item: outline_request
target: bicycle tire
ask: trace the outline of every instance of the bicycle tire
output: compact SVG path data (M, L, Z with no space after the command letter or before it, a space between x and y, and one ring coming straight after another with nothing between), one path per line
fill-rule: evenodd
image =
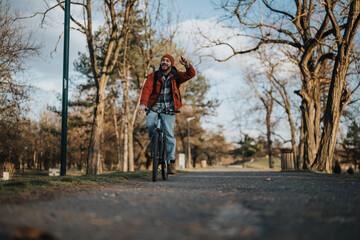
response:
M164 143L165 142L161 141L161 160L162 158L161 164L162 178L163 180L167 180L168 178L168 165L166 159L164 157L165 148Z
M158 133L154 133L152 140L151 147L151 156L153 164L152 177L153 182L156 182L157 180L158 168L159 164L158 159L159 161L158 155L159 157L159 140L158 142L159 137Z

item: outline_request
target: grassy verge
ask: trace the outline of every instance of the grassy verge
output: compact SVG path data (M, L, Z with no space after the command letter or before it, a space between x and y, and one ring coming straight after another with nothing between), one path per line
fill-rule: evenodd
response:
M300 169L298 170L289 170L289 172L305 172L317 174L342 178L358 179L360 178L360 174L357 170L353 175L347 173L344 169L342 170L341 174L333 174L335 173L327 174L323 173L314 171ZM250 162L245 163L245 167L252 168L254 168L264 170L270 170L270 169L269 166L268 158L256 158L252 163ZM271 170L274 170L281 171L281 159L276 157L273 158L274 162L274 166Z
M256 158L252 163L251 161L245 163L245 167L250 168L254 168L264 170L270 170L269 165L269 161L267 157L262 157L264 158ZM277 157L273 157L274 164L274 168L271 168L271 170L275 170L280 171L281 169L281 159Z
M50 177L43 171L31 171L21 175L22 176L16 175L11 179L7 181L0 181L0 202L7 201L20 198L31 195L35 195L41 192L51 191L55 189L68 189L80 186L106 184L114 184L123 182L129 180L151 180L151 171L121 172L115 172L93 176L89 176L70 173L68 176L60 177Z

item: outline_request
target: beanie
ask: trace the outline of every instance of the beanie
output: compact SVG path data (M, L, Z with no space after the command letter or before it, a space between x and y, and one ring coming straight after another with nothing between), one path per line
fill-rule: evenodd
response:
M174 66L174 58L169 54L165 54L161 59L161 60L166 57L166 58L170 59L171 63L171 66Z

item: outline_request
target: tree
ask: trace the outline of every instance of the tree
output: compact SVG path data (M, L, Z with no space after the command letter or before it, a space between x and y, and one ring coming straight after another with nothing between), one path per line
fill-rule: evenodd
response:
M91 0L81 2L72 2L72 6L81 6L83 15L82 17L83 21L82 23L70 14L70 19L78 28L77 30L84 34L86 38L88 52L90 57L91 72L96 88L96 95L95 99L93 119L88 158L87 174L102 174L102 153L101 149L102 137L104 126L105 100L105 92L109 77L113 71L118 61L118 56L123 43L125 34L129 28L129 20L133 12L133 8L137 0L118 1L112 0L103 0L104 12L104 17L106 21L106 28L108 33L105 40L108 48L104 48L104 55L100 59L96 53L96 49L97 43L93 31L93 22L92 9L93 5ZM57 3L44 12L44 16L51 10L57 7L64 9L63 3L59 0L57 0Z
M347 155L347 160L350 161L352 160L356 168L358 160L360 160L360 128L358 123L354 120L353 120L348 128L347 135L346 133L346 138L343 140L342 145L346 151Z
M296 129L292 111L293 105L290 93L295 81L298 71L293 72L294 65L286 62L288 59L283 55L283 50L275 48L267 52L265 48L258 51L257 57L261 62L252 67L252 71L258 73L252 75L265 75L259 81L259 85L266 86L270 84L269 90L265 90L266 96L269 96L267 101L269 106L272 106L270 100L271 99L284 109L288 122L291 135L291 142L296 168L300 166L297 155L296 136ZM273 131L269 126L274 125L268 120L267 121L267 136L271 135L271 131ZM268 107L266 116L269 120L268 113ZM257 92L257 96L262 96ZM268 142L272 140L268 138ZM265 69L262 71L258 69ZM268 151L270 152L271 147Z
M258 74L252 74L248 73L247 78L247 80L251 86L254 91L256 96L261 102L266 113L265 118L266 132L267 140L267 144L269 163L269 167L272 168L274 167L274 163L272 159L272 134L274 123L275 122L271 120L271 117L273 110L275 100L274 93L274 86L271 84L267 86L263 86L262 93L259 92L258 88L255 84L256 78ZM268 77L274 74L273 73L273 72L269 72Z
M1 162L6 161L13 162L17 165L23 151L22 136L24 130L28 122L25 117L28 109L25 104L28 101L31 88L23 83L25 81L19 77L13 77L24 70L24 61L30 57L39 53L40 47L36 44L31 32L27 32L15 13L12 10L9 5L0 0L0 139L0 156Z
M232 52L227 58L219 59L213 56L218 61L226 61L236 55L257 51L263 45L286 45L292 48L288 55L297 61L301 73L302 87L297 93L302 99L301 109L303 117L303 123L304 149L299 149L304 152L304 166L312 169L330 173L332 168L332 163L340 119L345 107L349 102L352 91L346 83L351 80L347 78L348 71L355 62L357 58L353 50L355 38L360 22L360 0L335 1L295 0L291 2L283 2L263 0L228 0L223 2L222 9L228 14L226 19L235 18L240 26L246 27L242 35L249 37L252 45L245 49L238 50L227 42L219 40L210 40L209 46L217 46L221 45L228 46ZM328 85L323 102L321 94L324 84ZM325 71L327 63L331 63L332 71ZM259 7L263 11L258 11Z
M243 139L238 142L239 147L237 148L233 151L233 155L235 158L240 157L244 158L243 159L243 160L247 160L252 157L258 152L260 148L259 147L256 143L255 139L250 136L247 134L245 134Z
M205 155L205 160L207 160L207 164L212 165L216 165L221 164L226 157L230 155L230 145L226 140L222 132L223 128L219 127L218 132L206 131L205 135L201 136L195 143L195 149L192 150L192 152L197 153L194 151L198 150L197 154L191 154L195 157L197 156L198 162L202 160L200 157Z
M35 44L31 33L26 33L24 28L19 21L8 5L4 4L2 0L0 0L0 78L0 120L5 123L7 120L11 122L20 116L21 112L25 110L22 105L22 103L26 102L28 98L28 93L29 89L25 85L14 79L14 75L23 70L24 60L35 54L37 54L40 48Z

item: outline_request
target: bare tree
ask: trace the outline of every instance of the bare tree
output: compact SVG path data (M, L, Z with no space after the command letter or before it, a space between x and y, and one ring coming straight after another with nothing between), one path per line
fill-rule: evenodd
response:
M28 122L25 118L28 108L25 106L29 99L31 88L25 84L21 77L15 75L24 70L24 62L30 57L39 53L40 47L36 42L32 33L25 29L26 26L20 21L17 15L6 1L0 0L0 139L0 164L5 161L14 162L19 168L18 162L21 158L24 145L24 138Z
M272 122L271 117L273 110L275 100L274 93L274 87L272 84L268 84L268 86L262 88L262 92L259 91L258 86L256 86L256 80L259 76L259 74L254 74L248 73L246 77L246 79L249 84L252 88L253 89L256 96L261 102L266 113L265 118L266 131L267 145L267 150L269 161L269 167L272 168L274 167L274 163L272 159L272 142L271 137L273 129L273 120ZM269 73L270 77L274 73ZM262 79L259 81L263 81Z
M298 74L298 71L292 72L292 70L288 69L291 65L284 66L286 59L281 59L277 54L271 53L267 53L264 51L260 51L258 55L260 60L262 64L265 68L265 73L269 82L274 88L278 96L274 98L275 102L283 108L287 116L288 121L291 135L291 144L293 152L294 160L297 169L300 165L298 158L298 151L296 143L296 131L295 124L292 112L292 105L291 97L289 93L290 89L291 81L296 78L295 74ZM286 68L286 71L284 71L280 68Z
M213 58L218 61L226 61L234 56L256 51L263 45L271 45L275 44L292 46L293 50L291 54L297 59L299 68L301 72L302 84L301 88L297 93L303 99L301 108L303 116L304 156L305 167L326 172L331 172L332 162L341 115L345 107L349 102L352 91L348 87L347 72L355 57L353 49L354 41L360 22L360 0L327 0L323 1L311 0L295 0L288 2L261 0L227 0L222 2L222 8L228 14L226 19L235 18L241 26L246 28L243 35L251 38L253 46L246 49L237 50L234 46L225 41L209 39L210 43L207 47L223 45L229 47L233 53L224 59ZM324 82L330 86L324 96L324 109L322 108L321 89ZM326 62L331 62L332 69L330 73L323 71Z
M128 30L130 17L133 13L133 8L137 0L118 1L114 0L103 0L104 16L106 21L107 41L106 40L107 47L103 56L99 57L96 53L96 44L99 44L94 40L92 6L94 5L91 0L83 1L72 1L71 4L82 8L83 12L82 20L76 19L73 15L69 15L71 20L77 27L77 30L85 35L87 44L93 78L96 86L96 98L95 102L92 129L88 157L87 174L102 174L102 160L101 147L104 124L105 100L105 91L108 80L118 61L119 53L123 44L125 34ZM63 2L56 0L58 3L51 6L43 13L44 18L49 11L58 7L64 9Z
M26 99L25 90L25 86L21 84L13 78L13 75L23 70L24 60L38 53L40 46L35 43L32 34L25 31L25 27L20 22L17 17L11 9L9 5L5 4L0 0L0 113L1 119L5 119L3 116L13 113L19 108L22 101Z

